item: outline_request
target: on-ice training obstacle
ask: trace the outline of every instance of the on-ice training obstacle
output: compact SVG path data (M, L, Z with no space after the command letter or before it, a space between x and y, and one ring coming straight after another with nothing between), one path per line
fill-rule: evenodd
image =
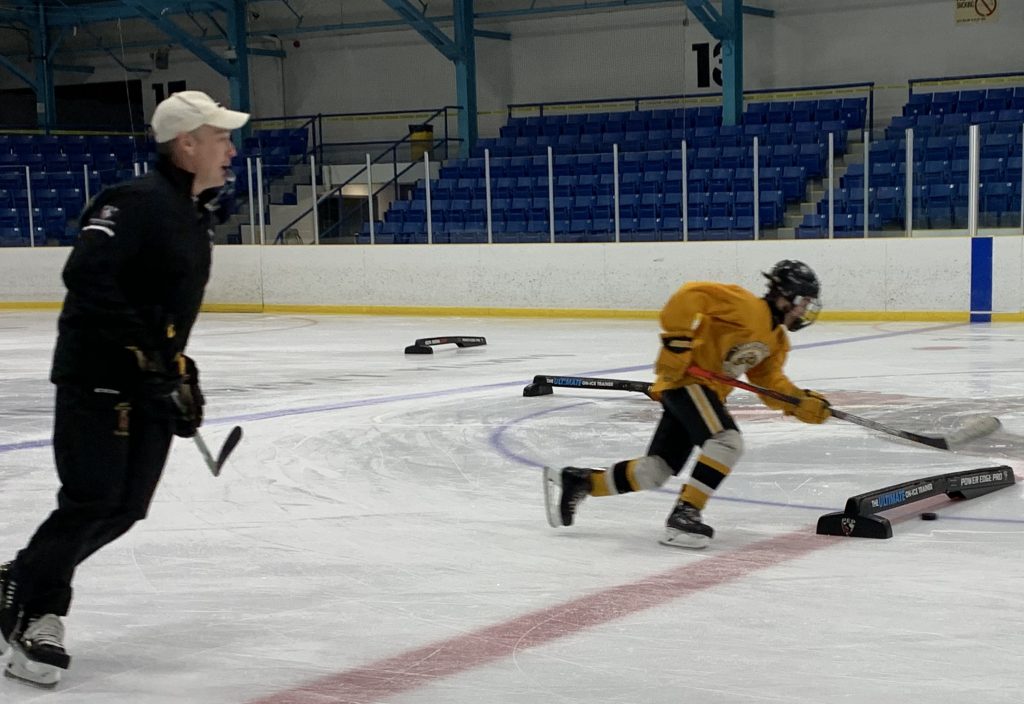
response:
M844 511L822 515L817 522L817 533L823 535L885 539L893 536L890 520L877 514L943 494L954 500L965 500L975 498L1015 484L1014 472L1007 466L990 467L949 473L905 482L848 498ZM934 520L936 514L928 512L921 515L926 520Z
M531 383L525 386L523 390L523 396L530 397L536 396L549 395L553 393L553 387L577 388L634 392L638 392L648 395L652 384L647 382L602 378L570 376L535 375Z
M459 348L482 346L487 344L485 338L481 336L446 336L440 337L422 338L415 340L414 344L410 345L405 348L405 354L433 354L433 347L438 345L447 344L454 344Z
M873 430L938 449L951 450L965 443L985 436L999 429L1002 425L998 418L990 416L972 418L954 432L939 436L921 434L895 428L876 421L858 416L851 413L830 407L829 411L832 416ZM523 395L529 397L553 394L553 387L577 388L637 392L650 396L651 383L647 382L593 377L536 375L531 383L524 387ZM687 372L693 376L721 383L775 399L795 406L799 406L799 399L777 391L697 367L690 367Z

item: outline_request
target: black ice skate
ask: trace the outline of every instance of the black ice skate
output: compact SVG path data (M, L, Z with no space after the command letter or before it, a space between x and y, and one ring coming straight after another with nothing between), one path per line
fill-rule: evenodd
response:
M548 522L553 527L571 526L579 503L590 494L590 476L594 470L587 468L566 467L559 469L545 467L543 475L544 491Z
M24 681L42 687L53 687L59 682L62 672L68 668L70 659L64 648L64 627L59 616L52 614L24 617L24 628L12 640L13 652L5 670L6 676Z
M668 518L666 524L665 535L659 542L665 545L695 549L705 548L710 542L714 533L714 529L702 522L700 510L692 504L679 502Z
M0 638L0 655L6 653L10 641L14 635L20 618L20 606L16 597L17 585L12 575L12 562L0 564Z

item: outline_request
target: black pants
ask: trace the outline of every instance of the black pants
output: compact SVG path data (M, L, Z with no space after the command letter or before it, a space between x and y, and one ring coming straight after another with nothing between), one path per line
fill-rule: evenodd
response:
M661 400L664 412L649 446L648 455L661 457L671 468L673 475L677 475L685 464L694 447L702 446L718 429L710 426L719 424L723 428L736 430L737 426L734 419L712 390L700 385L669 390L662 393ZM694 400L687 388L703 397L703 411Z
M18 554L14 567L26 611L31 614L51 613L64 616L69 608L72 595L71 581L76 567L94 552L122 535L137 521L145 517L166 460L173 432L174 420L166 401L101 392L61 385L57 390L53 444L58 475L62 486L58 494L58 507L39 527L27 546Z

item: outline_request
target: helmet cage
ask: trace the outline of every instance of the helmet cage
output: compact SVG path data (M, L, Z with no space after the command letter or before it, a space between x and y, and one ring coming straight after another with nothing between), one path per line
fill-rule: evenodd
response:
M794 306L804 305L805 307L802 315L787 326L790 331L795 331L808 326L814 323L820 313L822 306L819 298L807 296L797 296L789 302Z
M803 304L805 308L802 315L787 326L792 331L801 329L813 323L817 318L821 310L820 291L820 284L812 269L802 262L794 260L781 260L770 271L762 274L768 279L769 287L766 297L770 300L780 296L789 302L792 308ZM784 317L784 313L780 312L780 318Z

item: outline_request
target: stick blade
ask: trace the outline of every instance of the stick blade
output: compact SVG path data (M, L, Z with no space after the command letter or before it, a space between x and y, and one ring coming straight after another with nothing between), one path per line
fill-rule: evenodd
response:
M238 444L242 438L243 432L240 426L233 427L221 448L217 458L213 472L214 476L219 476L221 469L231 453Z
M966 423L958 430L945 437L947 446L951 448L988 435L996 431L1001 427L1001 423L998 418L990 416L973 418Z

